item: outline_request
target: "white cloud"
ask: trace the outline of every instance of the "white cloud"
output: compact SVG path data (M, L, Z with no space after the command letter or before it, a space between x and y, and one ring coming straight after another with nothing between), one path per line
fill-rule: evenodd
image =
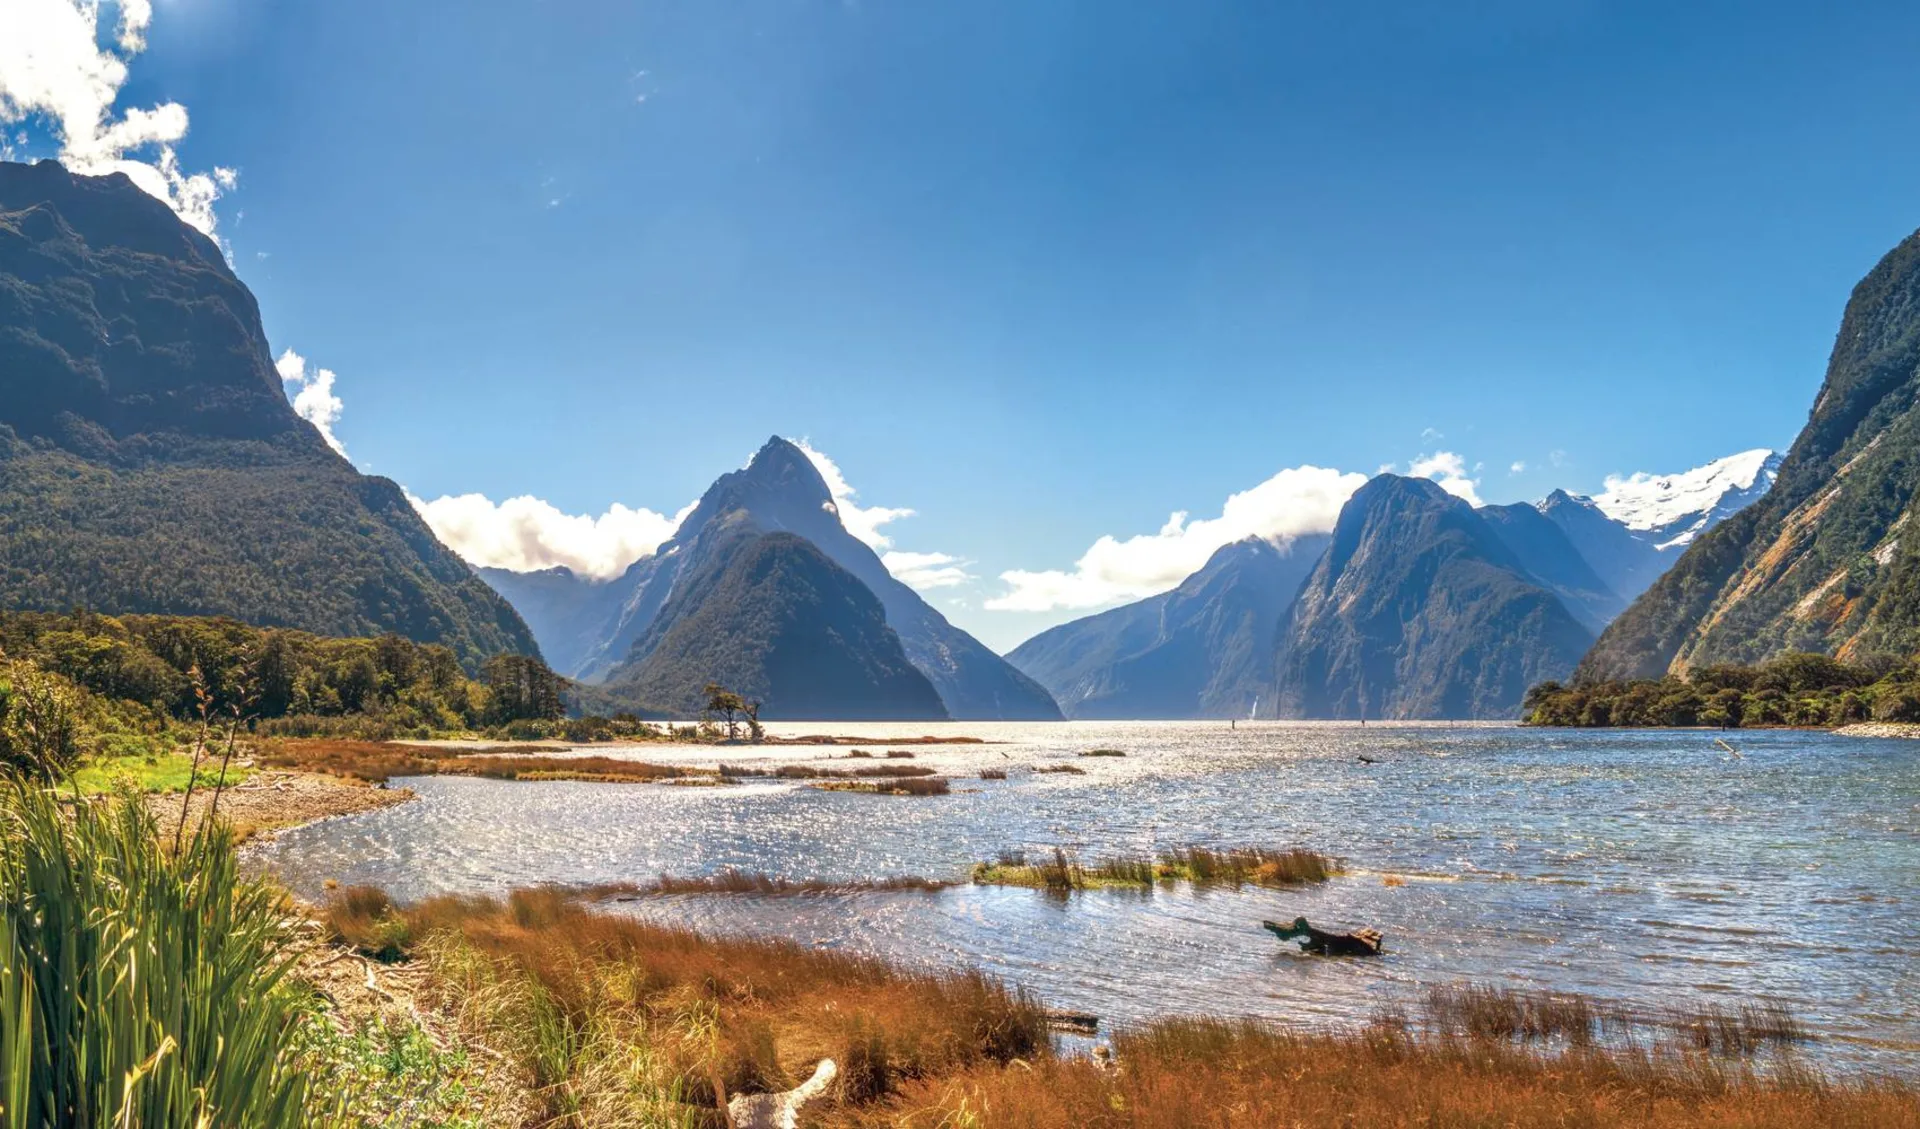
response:
M1430 455L1421 455L1411 462L1408 472L1412 476L1430 478L1446 491L1477 507L1483 504L1477 493L1478 480L1471 476L1462 456L1449 451L1437 451Z
M1525 472L1527 468L1527 464L1523 461L1517 460L1510 465L1509 474L1517 475Z
M566 514L545 500L529 496L511 497L497 504L479 493L424 500L409 494L408 498L439 539L472 565L528 571L562 565L581 575L604 580L617 576L635 561L656 551L693 509L693 502L671 517L645 509L635 509L616 503L600 516Z
M911 508L863 507L856 502L857 491L850 485L837 465L830 457L812 447L803 439L794 442L813 464L827 485L840 520L850 533L877 551L883 552L891 547L893 539L879 530L882 525L915 515Z
M1228 497L1218 518L1190 521L1187 512L1174 512L1158 532L1121 539L1103 535L1080 557L1071 571L1008 571L1000 574L1010 590L987 600L984 606L996 610L1039 612L1062 608L1090 608L1167 591L1203 566L1214 550L1252 535L1278 541L1331 530L1344 503L1368 476L1309 465L1282 470L1257 486Z
M883 563L894 577L911 587L921 591L958 586L974 578L966 569L966 562L949 554L934 552L889 551L882 555Z
M317 367L309 369L305 359L288 347L276 361L276 369L297 415L313 424L328 444L344 458L348 454L332 429L343 411L343 402L334 394L335 372Z
M180 167L176 146L188 133L188 110L176 101L116 114L114 105L128 77L127 62L143 50L153 14L151 0L119 0L114 47L100 43L101 0L0 0L0 124L14 124L33 118L43 119L61 143L59 158L71 171L94 176L123 172L140 188L168 204L183 220L211 237L215 230L214 202L237 183L237 174L230 168L215 168L209 173L186 173Z

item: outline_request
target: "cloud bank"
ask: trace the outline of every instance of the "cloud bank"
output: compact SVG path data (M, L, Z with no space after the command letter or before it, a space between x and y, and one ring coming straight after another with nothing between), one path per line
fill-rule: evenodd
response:
M673 517L616 503L600 516L566 514L545 500L530 496L513 497L497 503L478 493L424 500L409 494L409 500L441 541L473 566L528 571L563 566L580 575L596 579L616 578L637 559L650 555L669 538L692 508L691 503Z
M175 146L188 134L187 108L176 102L116 112L115 104L128 76L127 62L144 50L153 15L151 0L119 0L113 38L108 46L101 43L101 0L0 0L0 121L13 125L31 118L43 119L60 143L59 159L72 171L91 176L122 172L144 191L168 204L184 221L211 237L216 229L214 202L237 182L235 170L216 166L210 173L184 173Z
M985 607L996 610L1038 612L1062 608L1081 609L1147 596L1170 589L1204 565L1214 550L1252 535L1278 541L1331 530L1343 503L1368 479L1362 474L1307 465L1286 469L1250 489L1228 497L1217 518L1190 520L1187 512L1174 512L1158 532L1121 539L1103 535L1080 557L1071 571L1008 571L1000 574L1010 590L986 601Z

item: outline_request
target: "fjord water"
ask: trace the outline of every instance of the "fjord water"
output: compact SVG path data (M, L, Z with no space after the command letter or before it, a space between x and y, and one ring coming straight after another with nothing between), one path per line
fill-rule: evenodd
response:
M979 736L997 744L917 747L915 760L954 777L955 795L917 798L824 792L782 780L721 787L506 782L448 777L406 780L418 802L292 830L254 852L298 891L317 898L326 879L383 886L403 899L441 892L497 892L534 883L596 883L740 868L796 878L955 877L1002 849L1068 847L1086 858L1188 845L1307 846L1348 859L1350 872L1318 888L1091 891L1061 898L1030 890L963 886L938 893L873 893L798 897L682 896L623 902L609 908L710 930L775 934L917 962L976 966L1032 989L1048 1003L1122 1021L1166 1013L1257 1015L1304 1023L1361 1020L1432 985L1464 981L1582 992L1652 1012L1676 1003L1780 1001L1820 1037L1813 1053L1828 1061L1908 1070L1920 1065L1920 956L1914 955L1912 914L1920 904L1920 744L1789 731L1733 733L1734 756L1701 731L1541 731L1504 727L1185 723L957 724L781 726L775 732L855 733L874 737L918 733ZM1260 919L1303 916L1323 927L1375 926L1387 935L1388 956L1372 961L1314 959L1292 953L1259 929ZM796 763L843 755L844 748L717 749L651 746L622 751L651 761ZM1062 762L1086 774L1034 774L1030 768ZM990 767L1009 769L1008 781L967 779ZM1099 746L1125 750L1125 758L1077 757Z

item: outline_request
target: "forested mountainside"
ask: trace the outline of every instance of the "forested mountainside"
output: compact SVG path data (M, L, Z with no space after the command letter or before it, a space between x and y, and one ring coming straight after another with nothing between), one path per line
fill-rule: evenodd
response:
M76 177L54 162L0 164L0 608L232 616L245 621L339 636L396 633L415 641L444 643L472 670L493 653L538 651L532 635L515 611L435 538L392 481L360 474L292 410L279 383L253 297L228 267L217 246L123 176Z
M943 720L948 714L932 684L908 659L876 596L805 538L789 533L761 533L738 523L716 534L697 562L681 574L671 594L603 691L616 698L687 717L700 711L707 699L704 687L716 682L760 704L760 718Z
M1789 651L1819 651L1857 662L1879 653L1909 655L1920 649L1920 544L1905 532L1920 471L1920 286L1920 232L1895 246L1855 288L1846 307L1825 376L1807 424L1780 464L1777 482L1765 497L1694 540L1676 564L1607 629L1581 664L1576 677L1586 681L1651 678L1705 664L1752 663Z

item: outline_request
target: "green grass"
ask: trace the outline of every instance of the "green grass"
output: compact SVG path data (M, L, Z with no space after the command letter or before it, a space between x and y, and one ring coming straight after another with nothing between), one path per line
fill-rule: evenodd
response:
M0 1010L0 1129L36 1129L47 1125L140 1126L244 1125L261 1129L329 1124L326 1097L312 1093L298 1061L297 1037L313 1017L313 994L287 979L293 955L283 923L285 898L267 883L239 876L231 834L211 825L174 853L162 850L155 824L131 796L106 805L64 804L55 794L8 780L0 783Z
M158 756L142 755L91 758L73 775L73 783L83 794L106 794L127 788L144 793L177 793L185 790L192 771L192 757L181 753L170 753ZM215 787L219 780L220 764L218 757L202 755L194 789ZM255 769L234 764L227 769L226 784L231 787L253 775Z

